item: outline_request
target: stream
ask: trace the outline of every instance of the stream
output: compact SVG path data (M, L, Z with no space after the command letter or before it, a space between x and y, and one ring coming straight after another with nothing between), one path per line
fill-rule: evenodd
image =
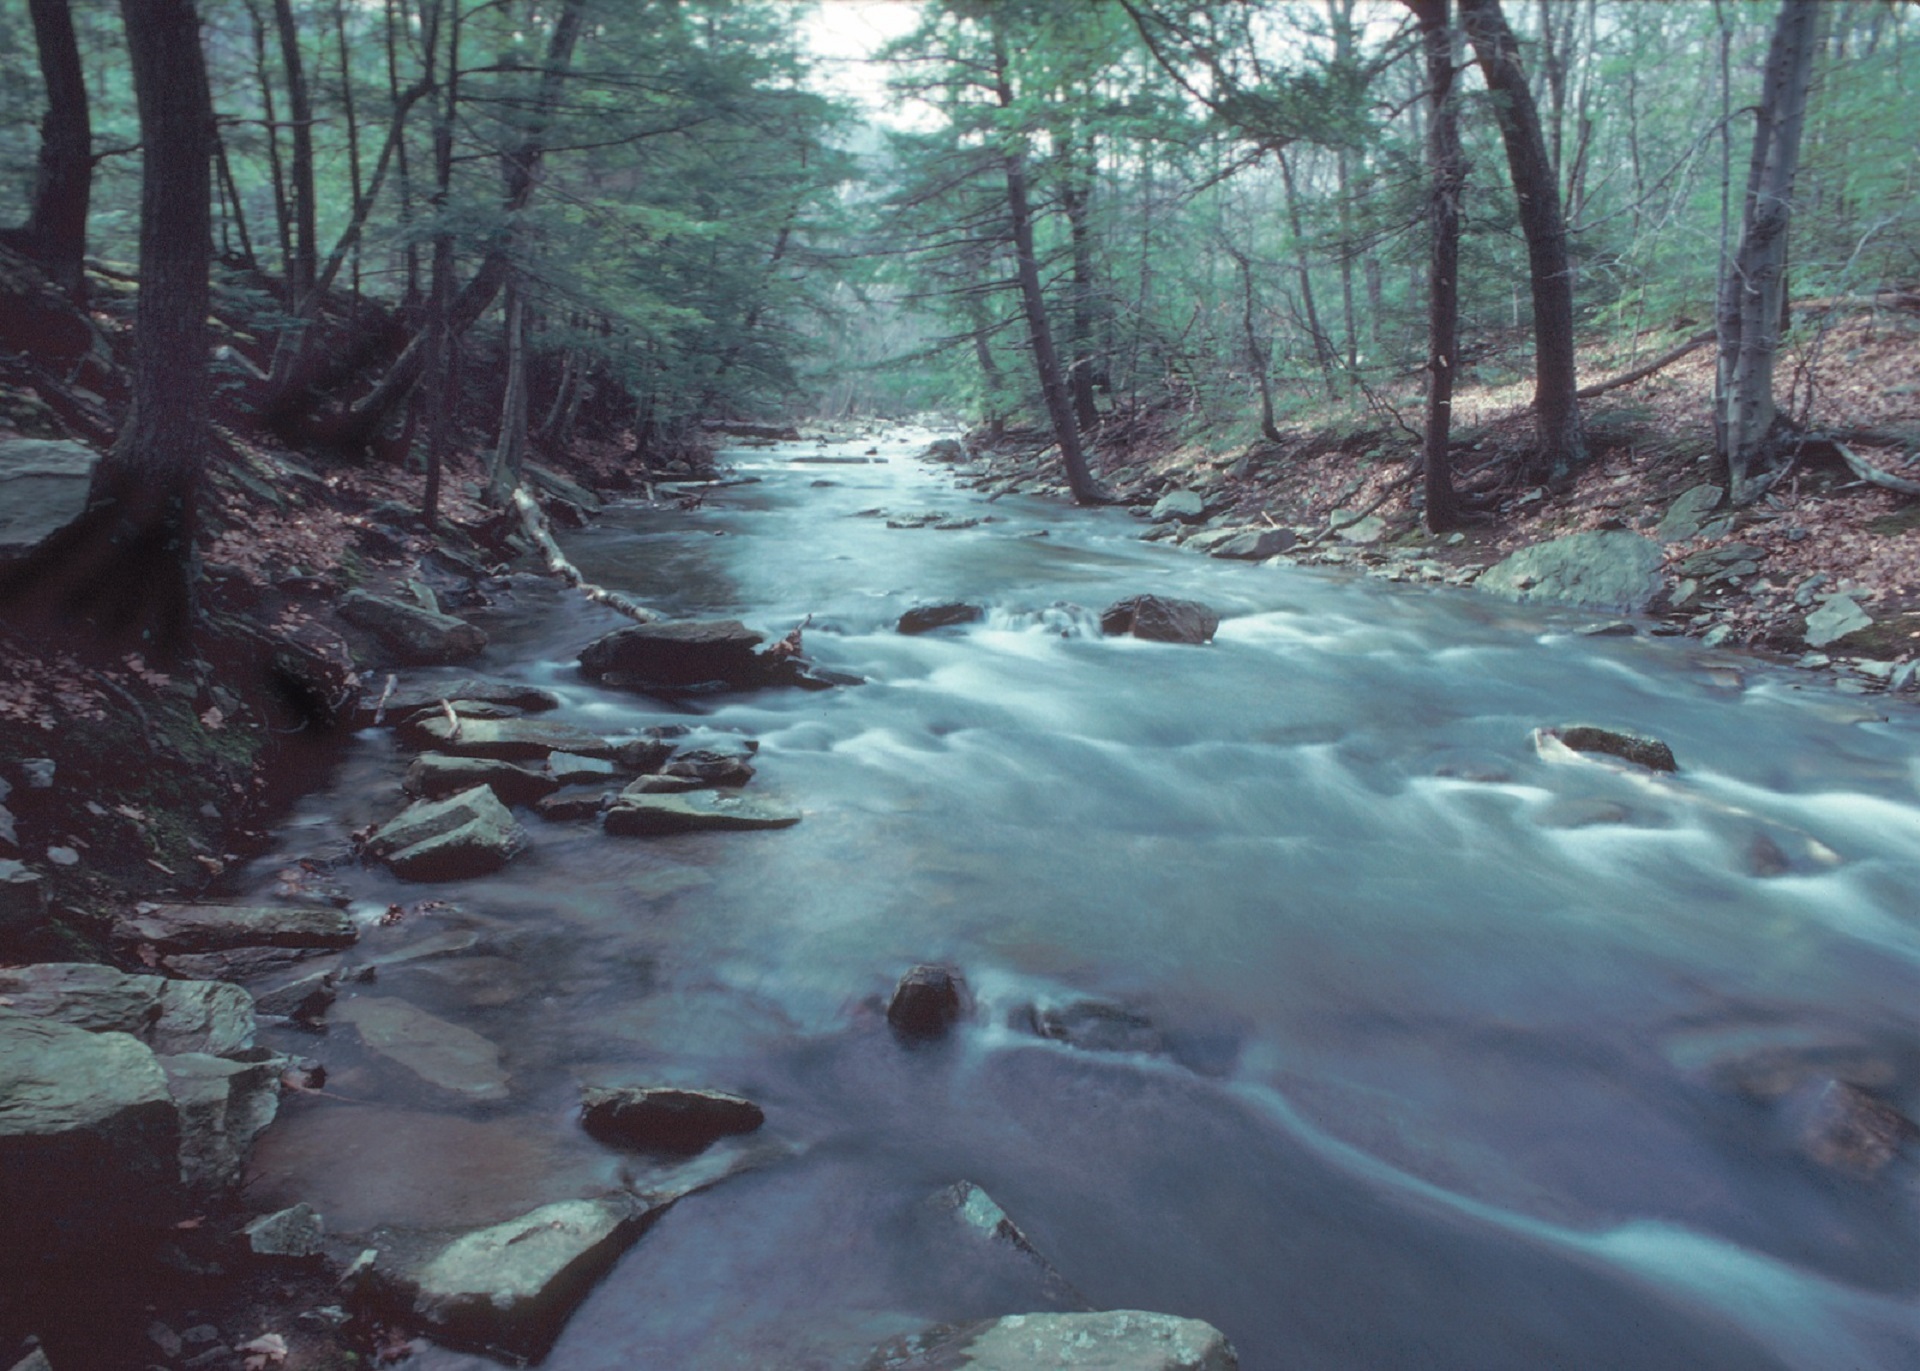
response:
M623 839L522 814L534 846L495 877L426 887L353 865L336 872L368 921L395 902L414 911L363 940L379 976L341 996L398 998L497 1044L509 1079L499 1098L463 1097L368 1049L353 1029L270 1031L271 1044L327 1063L326 1094L290 1100L255 1150L253 1203L312 1202L336 1235L479 1226L621 1183L631 1163L579 1131L578 1082L664 1083L734 1091L765 1107L765 1163L673 1206L586 1299L546 1361L558 1369L854 1368L877 1341L927 1324L1039 1309L1032 1267L957 1254L919 1219L927 1195L963 1178L985 1188L1087 1304L1206 1318L1231 1338L1247 1371L1920 1367L1920 1191L1905 1161L1867 1179L1813 1163L1801 1145L1809 1097L1828 1076L1865 1085L1913 1115L1920 1098L1920 727L1910 706L1829 692L1801 672L1667 638L1580 636L1594 616L1319 569L1228 564L1142 541L1128 513L979 495L913 457L934 434L896 429L877 439L726 451L743 483L713 489L697 514L618 506L565 544L586 575L677 617L736 617L776 638L803 620L809 657L866 685L662 701L586 685L573 663L581 646L624 621L556 584L523 577L510 604L475 615L493 641L474 671L551 688L565 703L553 717L611 735L671 722L759 738L757 791L805 812L791 830ZM246 878L248 897L266 898L280 869L396 812L407 754L369 730ZM926 961L957 968L975 1001L948 1041L908 1046L887 1030L884 1000L905 968ZM1100 637L1098 610L1143 592L1207 601L1224 619L1209 648ZM1676 775L1541 754L1532 730L1572 721L1634 729L1672 745ZM1038 1037L1030 1017L1092 999L1136 1015L1107 1051ZM986 606L985 621L912 638L893 631L904 608L952 599ZM890 528L872 509L993 519L968 529ZM440 1371L494 1364L436 1348L412 1364Z

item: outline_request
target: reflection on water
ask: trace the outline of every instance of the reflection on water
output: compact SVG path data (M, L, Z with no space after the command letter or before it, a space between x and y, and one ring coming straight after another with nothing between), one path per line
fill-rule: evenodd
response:
M844 1366L900 1328L1031 1307L1012 1275L967 1273L905 1222L921 1197L964 1176L987 1188L1089 1302L1208 1317L1233 1338L1247 1367L1910 1367L1918 1364L1916 1190L1904 1163L1869 1181L1817 1169L1796 1144L1797 1102L1831 1076L1920 1111L1920 802L1914 721L1682 643L1571 635L1579 621L1454 591L1387 586L1334 573L1221 564L1135 541L1128 514L980 499L910 461L906 437L819 488L812 444L734 454L751 483L712 492L695 517L622 509L568 543L585 574L675 613L735 616L776 635L813 614L806 647L821 664L869 678L863 688L665 703L588 688L570 667L578 648L617 619L544 582L489 620L491 669L559 690L567 719L607 733L684 720L760 737L758 787L807 814L782 832L624 841L528 817L534 848L500 876L432 890L453 905L370 937L365 953L470 929L351 993L395 997L497 1045L507 1098L479 1099L395 1065L344 1029L296 1044L329 1060L333 1095L298 1101L262 1146L261 1197L316 1200L336 1231L474 1223L609 1184L619 1169L570 1122L578 1080L703 1084L756 1098L794 1159L683 1202L623 1261L568 1327L553 1366ZM905 965L931 959L962 968L978 1003L956 1044L910 1053L883 1032L877 1003ZM289 851L317 851L394 808L402 758L372 735L288 832ZM1205 650L1098 638L1090 615L1142 590L1205 599L1227 618ZM1149 1019L1159 1051L1100 1053L1033 1039L1025 1009L1089 996ZM1668 740L1682 770L1660 777L1540 753L1533 730L1574 720L1635 728ZM904 608L955 599L983 605L984 622L913 638L891 631ZM874 509L993 517L970 529L890 529ZM370 910L423 896L375 871L348 873Z

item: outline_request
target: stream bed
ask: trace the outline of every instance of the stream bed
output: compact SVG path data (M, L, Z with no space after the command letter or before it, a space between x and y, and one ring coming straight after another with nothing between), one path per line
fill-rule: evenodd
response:
M790 830L626 839L523 815L534 845L497 876L427 887L352 865L336 872L369 923L394 903L409 912L363 940L378 979L342 988L342 1004L393 998L493 1044L505 1087L462 1092L458 1070L420 1072L368 1047L364 1002L321 1037L274 1029L272 1045L326 1062L327 1092L290 1101L256 1148L251 1198L262 1207L310 1201L339 1235L476 1227L623 1183L633 1166L577 1126L580 1081L714 1087L764 1107L763 1164L669 1209L589 1295L546 1360L554 1368L854 1368L881 1339L930 1324L1041 1308L1032 1267L957 1256L918 1220L927 1196L964 1178L987 1191L1086 1304L1202 1317L1229 1335L1247 1371L1920 1367L1920 1190L1907 1160L1865 1176L1815 1163L1805 1145L1808 1110L1829 1077L1920 1114L1920 730L1910 705L1830 693L1791 670L1675 640L1578 635L1592 617L1326 570L1222 563L1143 541L1128 513L981 496L913 457L934 434L897 431L853 444L789 443L722 454L747 483L714 488L696 514L619 506L565 544L586 575L677 617L736 617L776 638L803 621L809 657L866 685L664 701L587 685L573 664L580 647L624 621L552 582L522 580L511 604L475 616L493 639L475 670L556 691L561 719L607 735L670 723L758 738L756 791L804 811ZM287 865L397 811L406 753L369 731L248 878L263 898ZM960 971L974 1003L953 1037L909 1046L887 1031L884 999L904 969L927 961ZM1099 636L1099 609L1141 592L1205 600L1224 620L1207 648ZM1532 731L1573 721L1649 732L1672 745L1677 774L1541 755ZM984 621L912 637L893 629L903 609L952 599L984 606ZM1124 1030L1079 1046L1031 1026L1089 1000ZM493 1363L436 1349L414 1363L441 1371ZM971 528L886 526L937 509Z

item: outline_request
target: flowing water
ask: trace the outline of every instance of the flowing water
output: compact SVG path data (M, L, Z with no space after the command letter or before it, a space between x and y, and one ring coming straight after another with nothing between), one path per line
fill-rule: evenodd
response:
M864 464L865 443L729 452L747 483L714 490L698 515L620 508L567 544L586 574L678 616L734 616L777 636L802 620L815 662L868 678L859 688L714 697L677 705L586 686L571 664L580 646L621 621L559 587L531 581L496 615L485 670L555 689L565 718L609 735L672 721L760 738L758 789L806 812L785 831L624 840L527 816L534 848L497 877L423 889L366 868L344 873L361 910L441 898L362 945L388 962L358 996L398 998L497 1043L509 1078L505 1099L463 1098L363 1048L352 1030L282 1041L330 1063L329 1096L293 1101L258 1149L256 1199L314 1201L338 1232L487 1223L617 1183L630 1163L581 1136L573 1118L579 1080L703 1084L759 1100L777 1159L676 1205L621 1261L570 1322L547 1364L573 1368L853 1367L876 1340L923 1324L1039 1308L1029 1269L962 1253L916 1219L924 1196L963 1177L987 1189L1089 1305L1195 1315L1225 1330L1248 1368L1908 1368L1920 1366L1920 1190L1903 1162L1867 1179L1815 1165L1801 1147L1809 1094L1830 1074L1920 1106L1920 731L1909 708L1830 693L1799 674L1665 639L1579 637L1581 617L1319 570L1223 564L1141 541L1128 514L979 496L910 457L931 435L896 433ZM404 756L372 732L286 831L281 862L394 812ZM976 1004L948 1042L909 1048L886 1031L883 998L906 966L934 960L963 971ZM1207 600L1225 620L1205 649L1099 637L1098 608L1142 591ZM1572 720L1638 729L1673 745L1676 776L1541 755L1531 731ZM1028 1012L1094 998L1150 1021L1119 1051L1088 1050L1027 1032ZM903 608L948 599L986 605L985 622L915 638L892 631ZM994 517L969 529L889 529L872 508ZM434 1351L431 1367L480 1364Z

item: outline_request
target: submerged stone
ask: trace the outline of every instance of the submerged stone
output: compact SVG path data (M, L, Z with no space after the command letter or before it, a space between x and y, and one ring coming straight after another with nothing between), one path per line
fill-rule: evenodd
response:
M1035 1296L1055 1308L1082 1310L1088 1307L1085 1299L1045 1258L1000 1205L982 1187L964 1179L938 1191L925 1202L924 1211L937 1222L950 1250L957 1238L960 1254L986 1258L1002 1269L1010 1267L1035 1284Z
M394 998L362 996L336 1003L331 1018L353 1026L369 1049L395 1061L429 1083L471 1100L498 1100L508 1096L508 1078L498 1046L475 1032L434 1016L405 1001Z
M746 1099L716 1091L658 1087L587 1087L583 1087L581 1119L584 1128L594 1138L614 1146L671 1152L696 1153L722 1137L755 1131L765 1122L762 1108Z
M1223 1333L1203 1321L1141 1311L1121 1310L1092 1313L1020 1314L953 1327L944 1325L881 1346L863 1366L864 1371L1041 1371L1236 1371L1240 1362Z

